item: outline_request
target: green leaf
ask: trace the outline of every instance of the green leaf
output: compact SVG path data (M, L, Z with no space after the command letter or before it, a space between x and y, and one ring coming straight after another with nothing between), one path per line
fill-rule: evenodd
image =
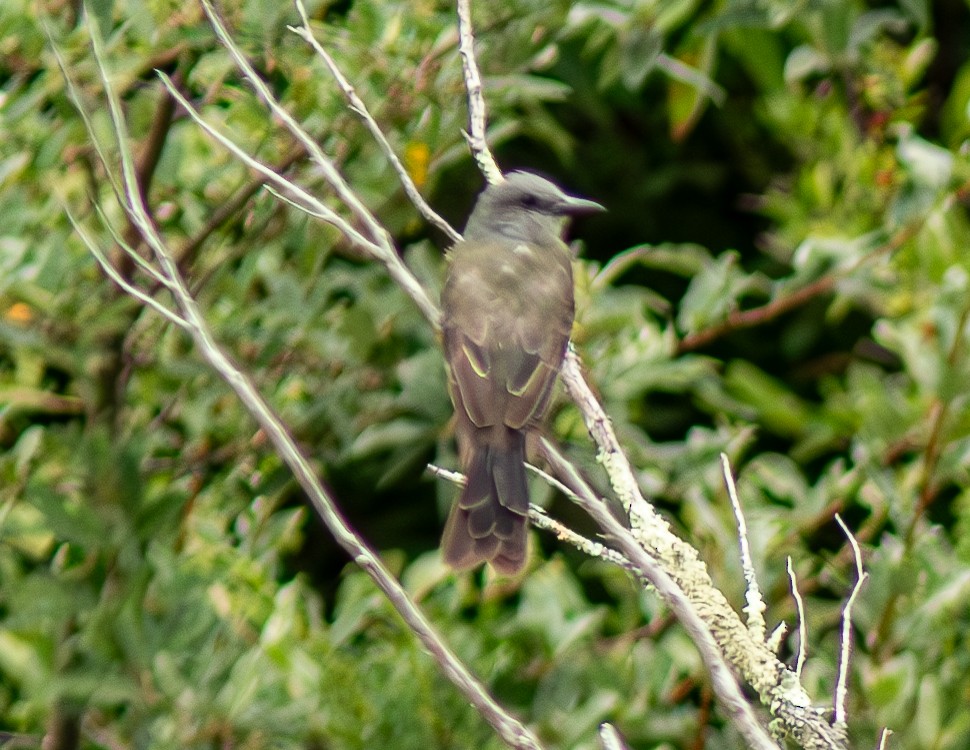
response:
M786 82L791 83L800 82L811 76L827 72L831 66L831 62L827 55L808 45L800 45L790 52L785 62L784 69L784 78Z

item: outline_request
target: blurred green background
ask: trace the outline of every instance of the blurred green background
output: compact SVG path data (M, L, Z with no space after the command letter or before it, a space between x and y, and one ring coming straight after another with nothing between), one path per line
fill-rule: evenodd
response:
M476 41L490 115L490 139L503 168L533 168L610 209L577 224L577 347L648 494L706 560L716 582L740 610L744 594L733 521L720 478L719 452L733 459L771 626L795 620L784 562L791 555L806 605L810 656L802 679L821 706L830 702L837 666L839 616L856 570L832 514L840 512L860 538L871 577L857 604L848 710L853 746L872 747L883 725L895 730L889 748L963 750L970 745L970 354L970 224L970 6L963 0L712 0L566 2L512 0L475 6ZM50 41L59 47L102 136L108 135L103 102L79 2L4 0L0 15L0 727L30 748L46 733L56 748L499 748L501 743L437 670L364 575L348 565L251 419L179 332L114 288L72 230L65 205L94 229L98 203L124 235L127 229L55 62ZM444 571L434 549L454 488L428 475L426 462L456 467L442 359L432 331L379 267L355 255L333 231L281 204L169 100L152 69L165 70L210 120L263 159L325 196L324 183L243 82L196 4L172 0L96 1L89 6L103 34L154 216L221 340L285 418L355 525L381 552L461 656L553 748L595 748L598 723L614 722L633 748L741 748L743 744L718 710L695 649L661 604L619 572L534 533L535 558L522 582ZM432 205L459 227L482 182L461 138L466 112L453 7L433 0L308 2L316 32L368 105ZM226 0L221 13L263 78L315 136L395 237L411 269L437 295L445 240L421 220L319 61L285 25L298 21L294 8L274 0ZM607 489L577 411L561 398L550 428L594 483ZM592 524L537 482L533 498L588 534Z

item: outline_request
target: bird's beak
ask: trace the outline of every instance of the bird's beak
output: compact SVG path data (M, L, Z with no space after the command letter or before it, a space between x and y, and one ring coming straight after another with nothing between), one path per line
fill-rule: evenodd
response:
M571 196L567 196L566 200L562 205L561 213L565 215L576 216L604 212L607 210L604 206L591 200Z

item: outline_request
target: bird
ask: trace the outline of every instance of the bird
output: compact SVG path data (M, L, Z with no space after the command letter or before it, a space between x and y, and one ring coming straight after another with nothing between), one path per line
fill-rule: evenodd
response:
M448 372L448 387L455 411L455 432L466 482L445 523L441 545L443 560L455 570L465 570L488 561L498 574L518 574L526 564L529 498L525 469L526 434L537 429L547 407L566 352L574 317L573 254L562 238L570 217L606 210L598 202L571 196L545 178L527 171L513 171L480 192L467 221L463 236L446 254L447 269L441 297L443 345Z

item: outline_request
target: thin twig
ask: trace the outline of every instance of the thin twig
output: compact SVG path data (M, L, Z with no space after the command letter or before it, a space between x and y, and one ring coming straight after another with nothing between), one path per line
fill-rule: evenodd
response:
M853 605L863 585L869 576L864 570L861 550L854 536L839 514L835 514L835 519L846 535L852 548L855 560L857 580L845 604L843 611L841 634L841 644L838 675L834 703L834 718L835 724L844 726L846 722L845 704L847 693L847 682L850 663L852 640L852 626L851 613Z
M394 253L393 244L387 231L341 176L333 162L322 150L314 139L279 102L256 72L230 35L209 0L201 0L202 5L217 36L229 52L236 65L272 112L301 144L321 171L326 181L334 191L341 204L347 206L356 219L365 227L370 240L384 253Z
M395 252L389 252L357 231L347 220L299 185L277 173L273 168L264 164L250 155L245 150L206 121L190 102L175 90L167 76L159 70L158 75L190 116L201 128L248 167L265 178L267 186L273 186L278 191L289 196L294 206L336 227L352 245L383 264L391 277L410 298L433 326L439 327L439 312L427 293Z
M588 556L605 560L636 574L637 568L620 553L599 542L587 538L570 529L546 514L545 510L534 504L529 505L529 518L535 527L551 533L561 540L571 545ZM530 464L526 464L527 468L558 490L578 503L573 491L553 476ZM445 469L428 463L429 472L458 486L464 486L466 480L463 474Z
M65 211L74 229L105 272L120 288L143 304L149 307L169 321L179 327L184 329L188 328L188 322L176 313L168 309L157 300L136 287L130 282L117 270L104 252L90 236L70 210L65 207Z
M535 527L551 533L558 539L569 544L589 557L603 560L624 569L638 576L638 569L625 556L602 543L589 539L574 531L563 524L547 515L543 508L534 505L530 505L529 519Z
M798 626L799 644L796 659L795 674L800 678L807 654L807 627L804 610L804 604L798 588L798 583L791 556L787 556L787 570L791 586L792 595L795 603Z
M118 249L122 251L125 256L130 258L133 264L132 268L136 267L144 273L154 282L157 287L165 288L171 291L172 285L149 261L143 258L133 245L139 240L139 236L134 236L131 242L127 241L114 227L100 205L95 204L95 210L101 223L109 232ZM116 271L127 280L131 280L131 274L123 275L121 270Z
M729 460L726 454L721 453L722 472L736 521L737 533L739 541L742 569L746 584L746 604L743 610L747 616L747 626L752 638L758 641L765 641L766 626L764 616L766 606L757 579L753 564L748 540L746 524L741 504L737 492Z
M530 505L530 519L537 526L553 533L561 540L565 541L591 557L598 558L614 564L634 574L638 574L637 567L621 553L599 542L586 538L546 515L545 510L534 505ZM547 472L531 464L526 464L527 468L573 502L578 504L579 500L572 489Z
M553 468L574 491L582 507L616 543L622 553L637 567L638 573L653 585L691 637L705 664L721 707L751 747L760 750L778 750L778 746L761 725L731 672L709 627L699 615L693 603L655 558L647 554L630 532L617 521L575 468L561 454L549 440L542 438L541 444L545 457Z
M736 310L729 313L723 322L684 337L677 346L677 353L683 353L701 348L731 332L767 323L795 309L832 290L839 277L833 273L822 277L790 293L781 296L762 306L742 311Z
M315 140L289 113L279 102L255 71L227 31L209 0L200 0L217 35L229 52L238 68L253 86L259 96L307 151L342 205L346 206L365 229L367 236L362 235L345 220L315 198L305 203L331 217L326 220L333 224L354 243L358 237L363 241L359 246L383 264L392 278L415 302L435 328L439 327L438 313L424 289L418 284L397 253L389 234L338 171L333 161L324 153ZM284 192L289 192L298 198L297 204L310 194L284 178L277 176L271 182ZM204 126L211 135L228 147L224 139L215 136L214 129ZM171 87L167 76L159 72L167 86ZM189 112L198 123L202 120L196 113ZM257 160L247 158L250 165Z
M767 323L795 309L832 290L837 282L857 269L866 262L880 255L893 252L914 236L921 226L921 222L916 222L902 228L884 243L845 268L833 271L798 289L784 294L759 307L741 311L735 310L729 313L724 321L684 337L677 345L677 353L683 353L701 348L726 335L735 331Z
M313 35L308 16L302 0L294 0L302 21L302 27L286 27L310 44L333 76L348 102L351 110L358 115L397 174L407 196L423 216L446 235L453 242L459 241L461 236L453 227L431 208L425 200L393 148L353 86L339 68L332 57Z
M308 496L314 508L340 545L371 577L445 673L478 711L511 747L536 749L541 747L537 738L522 724L501 707L444 642L425 616L375 554L343 519L331 496L319 480L293 438L245 373L238 369L215 340L202 313L181 277L175 260L154 227L137 187L132 156L128 148L128 135L118 99L104 65L102 44L95 23L89 19L88 24L102 85L107 96L114 134L119 150L125 200L123 206L153 252L167 278L172 282L174 295L188 326L188 330L201 354L234 391L259 424Z
M462 62L469 112L469 131L463 133L481 172L489 184L495 184L503 181L504 177L489 149L486 137L486 108L484 99L482 81L474 51L474 37L472 28L470 0L457 0L457 5L459 40L459 51Z
M175 110L175 101L167 91L162 91L156 110L153 114L151 127L138 156L136 170L139 191L147 205L151 184L171 129ZM123 250L118 263L118 272L125 278L129 278L134 269L135 260L140 256ZM124 232L125 244L135 245L139 237L137 228L129 224ZM175 73L180 82L182 75L179 71Z

